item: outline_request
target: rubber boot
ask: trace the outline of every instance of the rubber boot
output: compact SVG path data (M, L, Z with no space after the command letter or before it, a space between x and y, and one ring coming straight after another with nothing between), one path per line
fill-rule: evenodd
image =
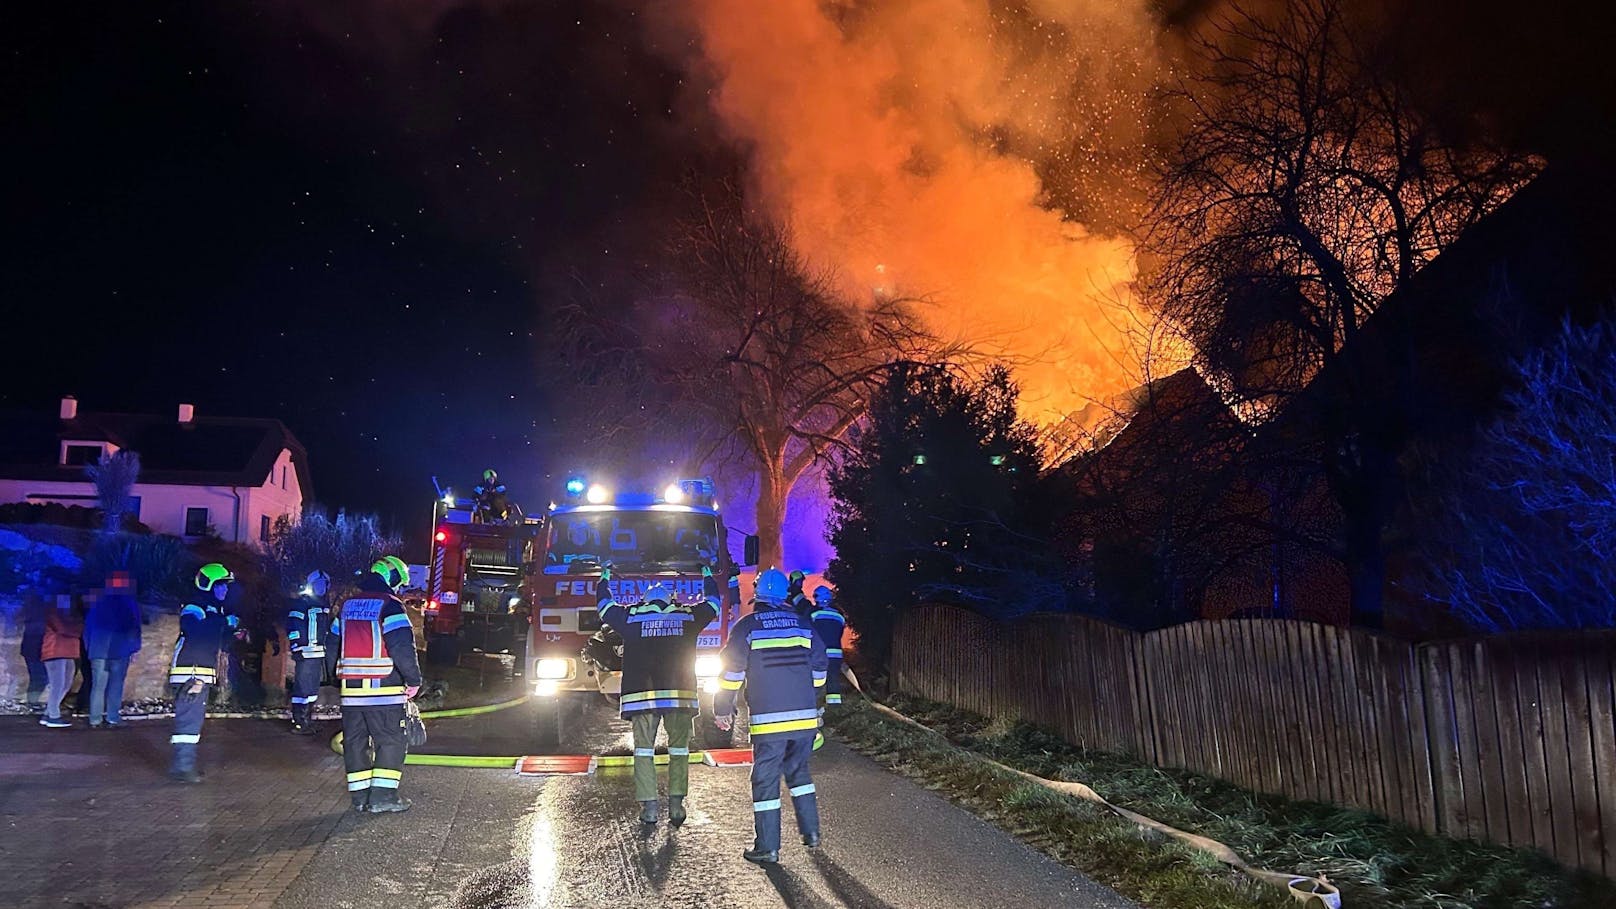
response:
M369 789L350 793L351 803L352 809L357 812L363 812L368 811L369 805Z
M668 810L670 826L677 828L683 824L687 817L683 796L670 796Z
M411 806L411 801L396 794L396 790L378 789L372 788L370 802L367 810L371 813L387 813L408 811Z
M817 832L812 834L806 834L802 836L802 844L809 848L816 848L820 845L821 839Z
M176 781L188 783L200 783L202 779L201 775L197 768L197 752L198 746L194 744L174 744L173 749L173 759L169 773L169 777Z
M656 800L641 801L642 807L639 818L642 824L649 825L653 825L657 824L659 817L659 806Z

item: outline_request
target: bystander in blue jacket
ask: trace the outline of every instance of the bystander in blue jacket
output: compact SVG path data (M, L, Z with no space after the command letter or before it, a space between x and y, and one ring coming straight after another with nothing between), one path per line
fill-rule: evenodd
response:
M109 577L103 591L95 598L88 611L85 624L85 650L92 665L92 688L89 705L89 726L96 729L120 729L125 680L130 660L141 647L142 614L135 596L135 582L126 571L114 571Z

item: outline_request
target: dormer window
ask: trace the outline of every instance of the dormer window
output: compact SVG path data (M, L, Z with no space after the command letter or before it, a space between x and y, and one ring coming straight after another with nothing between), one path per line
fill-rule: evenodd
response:
M108 447L103 443L85 442L71 442L64 442L62 446L60 463L65 466L83 466L98 463Z

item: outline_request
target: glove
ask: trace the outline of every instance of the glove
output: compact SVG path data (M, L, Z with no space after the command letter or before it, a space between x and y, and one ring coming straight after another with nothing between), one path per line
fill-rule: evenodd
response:
M739 574L732 574L728 580L728 587L739 589L740 579Z
M715 716L713 720L714 725L719 731L726 732L731 730L733 723L733 715L726 715L724 716Z
M708 578L713 576L713 574L710 567L706 565L703 565L701 570L703 578Z
M416 697L420 690L420 686L416 685L405 686L406 699L412 700Z
M611 578L611 565L607 565L602 567L600 576L601 580L609 582Z
M201 694L204 687L204 682L199 679L193 679L185 693L193 697Z

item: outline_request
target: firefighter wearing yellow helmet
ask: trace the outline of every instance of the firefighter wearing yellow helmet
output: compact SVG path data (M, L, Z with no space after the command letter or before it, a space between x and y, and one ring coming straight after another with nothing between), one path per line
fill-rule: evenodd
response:
M209 691L217 681L217 666L219 654L237 627L237 617L224 613L223 604L236 577L221 563L209 563L200 568L193 581L198 594L180 612L180 633L175 645L169 676L174 702L174 725L171 737L172 761L169 776L177 781L198 784L202 776L198 764L199 746Z
M340 653L336 669L341 696L344 739L343 748L347 785L353 810L380 813L408 810L410 802L398 795L408 743L405 703L417 694L422 683L411 622L397 594L409 584L409 567L395 556L379 558L359 580L359 593L342 604L339 620L332 627L333 646Z

